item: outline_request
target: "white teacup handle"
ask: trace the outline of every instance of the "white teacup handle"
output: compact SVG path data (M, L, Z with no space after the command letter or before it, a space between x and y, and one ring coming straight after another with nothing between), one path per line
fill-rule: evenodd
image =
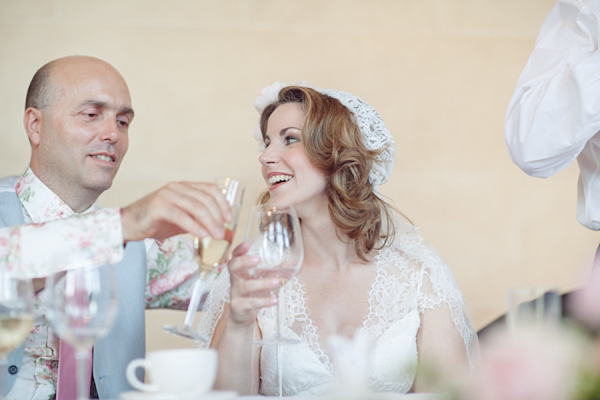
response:
M126 376L129 383L136 389L147 392L158 392L158 387L153 384L147 384L143 382L138 379L135 373L137 368L142 368L147 369L150 367L150 363L145 359L133 359L128 365L126 371Z

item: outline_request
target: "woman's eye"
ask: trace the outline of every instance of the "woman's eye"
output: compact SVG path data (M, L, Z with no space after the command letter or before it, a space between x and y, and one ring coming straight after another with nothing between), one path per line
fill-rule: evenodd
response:
M286 136L284 142L285 140L285 144L291 144L299 141L299 138L298 138L294 136Z

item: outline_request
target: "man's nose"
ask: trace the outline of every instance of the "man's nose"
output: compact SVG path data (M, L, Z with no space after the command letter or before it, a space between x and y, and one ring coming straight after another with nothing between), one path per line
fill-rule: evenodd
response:
M102 141L109 141L110 143L114 143L118 141L119 137L119 132L118 121L114 120L108 120L104 125L102 129L101 136Z

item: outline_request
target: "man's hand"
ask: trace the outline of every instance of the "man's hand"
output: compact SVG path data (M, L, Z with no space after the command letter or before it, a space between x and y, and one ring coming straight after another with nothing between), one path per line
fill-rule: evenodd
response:
M224 238L224 223L232 220L231 210L220 189L213 183L179 182L171 182L158 190L122 209L122 226L124 242L141 240L147 238L152 238L160 240L182 233L190 233L200 237L211 236L217 238Z

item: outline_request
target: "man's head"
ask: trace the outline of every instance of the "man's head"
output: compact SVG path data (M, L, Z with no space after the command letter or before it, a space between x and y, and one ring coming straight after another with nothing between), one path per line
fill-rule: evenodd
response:
M103 191L110 187L128 147L128 128L133 116L130 95L127 85L119 72L106 62L93 57L71 56L52 61L38 70L31 82L27 95L24 123L32 148L30 165L34 173L52 190L77 212L83 211L91 205Z

